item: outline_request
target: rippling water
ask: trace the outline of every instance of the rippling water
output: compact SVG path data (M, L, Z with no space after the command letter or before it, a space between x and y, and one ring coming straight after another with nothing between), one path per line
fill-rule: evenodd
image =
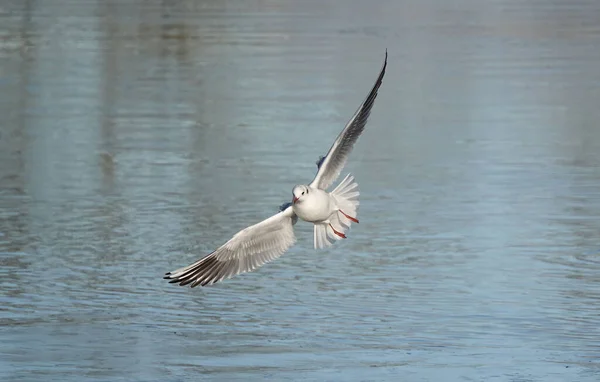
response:
M6 1L0 6L0 380L120 381L215 380L595 381L600 378L600 48L600 3L593 1L305 1ZM326 251L314 252L309 224L297 224L298 244L277 262L210 288L185 289L162 281L162 273L187 264L227 240L234 232L269 215L290 198L292 185L313 179L316 158L324 152L368 91L381 65L385 48L390 52L388 72L368 126L345 170L355 174L362 190L360 220L347 239Z

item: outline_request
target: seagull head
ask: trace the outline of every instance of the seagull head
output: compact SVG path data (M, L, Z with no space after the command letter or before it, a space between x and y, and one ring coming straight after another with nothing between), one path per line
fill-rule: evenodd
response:
M293 196L292 203L295 204L302 201L308 194L309 192L309 187L305 185L296 185L293 189Z

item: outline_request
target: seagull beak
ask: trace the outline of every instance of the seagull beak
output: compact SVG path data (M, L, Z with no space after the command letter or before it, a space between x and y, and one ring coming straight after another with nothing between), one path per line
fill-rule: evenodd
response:
M298 200L299 198L295 196L293 196L293 198L292 203L295 204Z

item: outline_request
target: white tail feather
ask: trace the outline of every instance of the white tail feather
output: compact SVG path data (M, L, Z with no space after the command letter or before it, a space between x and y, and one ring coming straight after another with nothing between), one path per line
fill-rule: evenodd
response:
M331 246L334 241L334 239L328 235L328 228L329 228L328 224L322 223L314 224L314 249L320 249L325 248Z
M357 218L357 212L359 204L358 198L360 194L358 190L358 184L354 181L354 177L349 173L330 194L334 200L338 211L331 215L328 223L314 224L314 248L319 249L331 246L335 241L344 238L334 232L334 230L343 235L348 231L353 221L344 215L345 214L353 218Z

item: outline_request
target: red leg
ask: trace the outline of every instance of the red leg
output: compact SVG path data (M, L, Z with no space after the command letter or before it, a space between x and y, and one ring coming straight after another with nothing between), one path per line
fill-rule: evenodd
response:
M348 215L341 210L338 211L340 212L346 217L352 221L356 223L359 223L359 221L355 218Z
M342 238L346 238L346 235L342 233L337 231L337 229L336 231L330 223L329 225L332 229L335 234Z

